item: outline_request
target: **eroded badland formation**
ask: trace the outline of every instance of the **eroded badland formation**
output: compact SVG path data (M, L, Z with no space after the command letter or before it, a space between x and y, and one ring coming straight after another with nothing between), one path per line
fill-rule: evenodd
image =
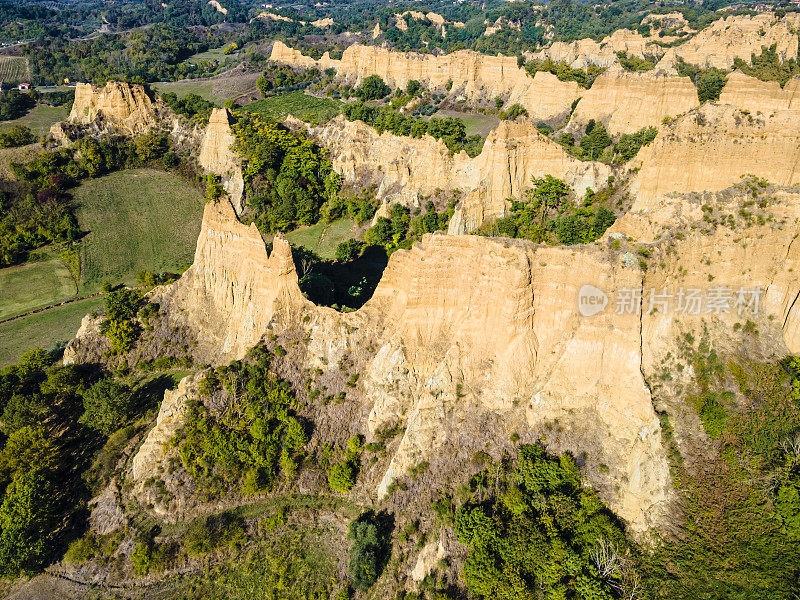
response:
M764 16L723 19L675 49L654 48L632 32L619 32L604 41L552 46L547 55L576 64L611 65L588 91L543 71L530 78L513 58L483 56L466 50L439 57L394 52L378 47L350 46L340 60L312 60L276 41L271 59L296 66L330 68L354 83L376 73L394 87L415 79L434 89L452 81L454 94L499 97L527 108L530 117L501 122L491 133L478 157L454 154L433 137L401 137L340 116L321 126L287 120L329 150L334 169L350 184L376 183L380 198L413 206L440 188L461 194L447 234L428 234L411 249L393 252L374 295L358 310L346 314L311 303L301 292L290 246L280 234L267 245L256 227L239 222L244 190L241 160L233 153L228 111L215 110L205 131L185 132L171 124L172 134L194 139L201 167L221 176L230 198L207 204L193 264L177 282L153 291L164 330L180 331L199 364L220 364L244 357L258 342L285 349L280 374L301 387L306 377L336 394L353 373L359 377L344 403L320 407L313 439L344 442L355 432L365 433L368 443L383 428L399 423L402 432L384 459L366 469L356 489L362 499L410 504L429 499L423 482L457 477L478 449L498 456L516 431L524 442L545 437L548 448L586 457L586 478L635 533L667 526L674 496L658 412L675 415L675 435L682 446L708 443L696 416L677 406L677 389L692 382L691 366L667 383L658 377L662 368L681 357L680 339L687 333L712 339L721 347L735 347L743 335L736 324L751 320L761 335L750 351L754 357L773 358L800 351L800 249L795 242L800 226L800 121L795 78L782 87L733 72L718 101L700 105L693 82L675 71L677 57L696 64L730 67L730 62L774 42L784 57L797 58L796 22ZM595 244L557 247L469 234L481 225L509 213L509 198L519 199L532 180L548 173L567 182L581 196L586 189L600 189L613 174L628 194L624 210L610 231ZM164 445L179 427L188 401L198 399L196 375L166 395L156 424L133 460L131 476L141 494L152 494L143 482L161 477L178 503L169 509L152 496L155 512L175 520L202 504L177 480L163 475L171 452ZM102 90L79 85L68 126L113 126L135 135L169 116L138 87L111 83ZM657 126L658 136L631 161L619 167L577 159L535 128L536 121L568 117L568 129L601 120L613 135ZM616 311L615 300L631 292L648 297L650 290L716 287L762 289L758 310L681 314L644 305L641 311ZM103 360L104 340L89 316L64 355L68 361ZM632 74L611 63L616 50L661 56L657 70ZM594 317L579 314L579 292L587 283L605 292L610 305ZM390 483L424 460L430 463L430 476L387 498ZM756 196L744 177L764 178Z

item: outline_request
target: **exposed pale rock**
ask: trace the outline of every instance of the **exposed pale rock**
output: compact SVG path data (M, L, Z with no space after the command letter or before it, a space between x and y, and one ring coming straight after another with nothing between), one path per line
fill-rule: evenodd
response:
M319 28L325 28L333 26L335 24L332 18L325 18L323 19L319 19L311 22L311 26L312 25Z
M383 494L394 477L435 454L437 448L458 435L460 420L477 411L490 411L506 418L525 419L531 428L557 418L563 423L592 422L588 438L574 442L577 453L589 442L605 460L617 465L607 501L639 532L663 518L664 503L669 499L669 472L650 398L640 372L639 317L610 312L587 321L577 314L578 289L589 281L610 290L641 285L639 268L627 269L598 249L540 248L527 243L466 236L427 235L409 251L395 251L372 298L357 312L342 314L314 306L301 296L288 247L279 237L269 258L257 232L238 223L232 209L223 203L207 207L194 265L156 301L197 330L207 356L216 363L239 357L267 331L305 330L308 366L335 370L344 352L357 353L367 360L363 373L370 432L395 419L405 426L405 433L377 492Z
M165 454L165 446L180 428L183 422L188 400L197 399L198 376L187 376L182 379L176 390L165 390L164 397L159 410L155 425L150 431L133 459L131 472L133 481L141 487L148 478L155 476Z
M244 183L240 160L238 156L232 149L235 139L230 127L229 113L226 108L213 109L204 135L201 144L198 162L206 171L219 175L224 188L229 195L237 213L241 213L244 190Z
M791 78L782 89L777 81L762 81L744 74L737 70L728 75L728 80L720 95L719 104L730 104L749 111L754 114L789 109L800 109L800 78Z
M69 117L71 123L87 125L100 121L111 125L124 133L133 135L145 132L157 122L156 105L148 96L142 86L114 81L108 81L102 89L87 83L77 83L75 90L75 99Z
M346 182L360 184L375 183L379 185L377 193L380 198L401 203L411 207L418 206L418 195L430 195L438 188L445 190L458 189L469 189L477 185L479 176L475 163L464 153L452 155L444 144L428 135L418 138L395 135L389 132L378 133L374 128L360 121L349 121L343 116L339 116L325 125L308 128L309 134L313 139L330 151L334 170L341 175Z
M216 360L239 358L251 347L257 343L275 313L290 310L296 305L306 302L300 291L289 244L280 233L274 237L272 254L267 256L265 244L255 224L246 227L238 221L232 205L226 200L206 204L194 262L177 283L160 291L154 296L153 301L163 305L175 304L181 308L177 317L204 333L199 350L212 349Z
M551 46L528 56L541 60L548 58L556 62L568 62L572 68L585 68L591 64L603 67L608 67L619 62L616 52L626 52L628 56L643 58L647 56L662 56L665 50L653 42L653 38L646 38L635 32L625 29L620 29L598 42L590 38L581 39L570 43L560 42L554 42Z
M218 0L208 0L207 4L215 8L218 12L227 16L228 10L221 5Z
M322 126L308 128L310 136L330 151L334 169L347 183L378 183L378 196L387 202L399 202L410 207L419 207L419 195L432 195L437 190L459 190L466 195L450 225L450 233L463 233L471 231L490 219L504 216L509 208L508 198L521 198L524 190L532 186L532 178L550 174L563 180L581 194L588 188L599 189L611 173L609 166L597 162L581 161L568 154L560 145L539 133L532 120L521 118L516 121L502 121L489 136L480 155L471 159L464 153L451 155L444 144L427 135L421 138L398 136L385 132L379 135L375 129L359 121L348 121L342 115Z
M800 156L798 125L800 121L800 110L785 110L758 116L744 113L734 106L707 104L680 117L664 128L652 143L641 150L638 156L641 167L631 186L635 198L633 211L656 210L666 194L673 192L696 192L721 190L739 181L742 175L753 174L779 185L794 185L800 183L800 172L797 167Z
M752 54L760 54L763 47L771 47L774 43L779 58L784 61L798 56L798 37L795 32L798 26L798 16L791 13L780 19L768 12L752 16L742 15L729 17L715 21L708 27L703 29L686 42L676 47L667 50L662 60L665 66L674 66L676 59L681 58L686 62L704 67L731 68L736 57L749 62Z
M64 364L73 364L81 362L82 357L88 354L102 355L103 352L110 349L110 345L106 337L100 333L100 326L104 319L104 316L94 316L91 314L87 314L83 318L74 339L70 340L64 350L62 359Z
M508 198L521 198L525 189L532 187L532 178L549 174L563 180L581 196L588 188L597 189L603 186L612 170L601 162L581 161L570 155L557 143L538 132L533 121L526 119L516 121L503 121L489 136L480 155L473 160L479 179L478 184L459 205L449 225L448 232L454 234L473 231L486 221L506 215L509 207Z
M429 87L441 89L452 79L453 89L470 98L509 96L509 101L523 104L533 119L546 120L567 112L582 92L576 82L561 82L553 74L541 72L531 78L524 69L518 68L516 57L486 56L466 49L442 56L397 52L374 46L351 45L344 52L341 60L330 59L328 52L318 61L306 56L277 40L273 45L271 60L300 67L334 68L340 76L356 84L369 75L377 74L392 86L403 87L411 80L417 80Z
M602 120L611 134L635 132L642 128L661 124L665 117L673 117L696 107L699 103L696 89L689 78L672 75L660 70L636 73L624 71L620 68L612 68L601 74L585 94L574 111L571 122L585 125L590 119Z
M422 549L419 553L414 567L411 573L412 580L419 584L423 580L435 569L438 562L446 557L447 554L440 541L431 541L424 545Z

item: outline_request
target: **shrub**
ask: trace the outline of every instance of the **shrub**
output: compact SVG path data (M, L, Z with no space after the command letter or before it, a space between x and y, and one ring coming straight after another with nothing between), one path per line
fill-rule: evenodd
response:
M332 490L344 493L350 491L355 484L358 472L356 465L350 460L345 460L331 467L328 477L328 483Z

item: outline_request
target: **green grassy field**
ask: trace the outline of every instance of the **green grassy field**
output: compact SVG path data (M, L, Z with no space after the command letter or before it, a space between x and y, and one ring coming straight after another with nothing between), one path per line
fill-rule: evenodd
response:
M15 148L0 149L0 179L15 180L16 178L11 169L11 163L15 162L20 163L28 162L34 159L43 148L37 143Z
M46 255L43 260L0 269L0 320L63 301L75 296L76 288L74 280L64 262L55 255Z
M160 93L175 93L180 99L191 93L196 94L211 102L218 103L225 100L215 97L213 87L213 82L207 79L202 79L194 80L189 79L173 82L157 82L150 85Z
M235 60L229 55L225 55L224 50L226 46L220 46L222 47L207 50L207 51L196 54L188 58L187 62L195 63L202 60L223 62L227 59L232 62Z
M466 113L449 110L439 110L431 116L434 118L440 118L453 117L462 119L466 127L466 136L477 134L486 137L492 129L494 129L499 123L499 118L492 115L485 115L473 113Z
M99 290L104 280L113 283L134 283L138 273L144 270L179 272L191 264L201 221L204 201L201 192L177 176L159 171L146 169L120 171L85 183L74 192L78 221L82 231L90 232L82 239L81 250L82 254L81 295Z
M341 219L329 224L319 223L309 227L293 231L286 234L287 239L293 244L302 246L313 251L322 258L329 259L335 258L336 249L339 244L354 236L355 230L355 222L349 219Z
M26 115L18 119L10 121L5 121L0 124L0 131L5 130L17 125L21 125L29 127L35 135L40 136L48 132L51 126L55 123L67 119L68 113L65 107L54 107L46 105L39 105L34 108Z
M342 112L342 102L326 98L319 98L305 94L301 91L295 91L257 101L242 108L243 111L265 115L280 121L290 114L303 120L314 119L319 122L326 122Z
M102 305L102 299L98 297L93 297L29 316L0 324L0 368L15 363L20 355L32 348L39 346L48 349L59 343L66 342L73 338L79 327L82 318L88 313Z
M0 81L8 83L18 83L25 82L30 80L30 72L28 66L28 61L26 57L8 56L0 56Z

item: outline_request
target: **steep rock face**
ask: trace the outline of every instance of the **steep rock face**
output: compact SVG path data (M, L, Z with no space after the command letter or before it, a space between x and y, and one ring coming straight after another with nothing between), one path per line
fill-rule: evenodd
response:
M430 195L436 190L460 190L464 195L448 231L455 234L472 231L488 220L504 216L509 208L508 198L520 198L525 189L532 187L531 179L549 174L561 179L582 195L587 188L599 189L611 173L609 166L596 162L581 161L569 155L560 145L539 133L532 120L521 118L515 121L502 121L488 137L480 155L471 159L464 153L452 156L443 143L428 136L420 138L397 136L387 132L380 134L373 128L359 121L348 121L342 115L324 125L308 128L310 136L330 151L334 169L349 183L378 183L378 196L386 202L397 202L412 207L419 207L419 195ZM287 124L293 127L300 125L293 121Z
M768 218L742 218L741 210L754 211L753 198L747 186L738 184L719 192L672 194L663 198L650 210L633 210L619 219L612 227L612 231L623 233L642 242L651 242L673 236L677 230L683 234L673 241L674 247L646 272L645 290L668 288L675 292L678 288L706 290L711 287L721 286L732 290L757 288L763 291L757 314L741 314L734 308L727 312L710 314L706 312L693 316L678 316L672 312L644 310L643 349L654 371L657 359L670 351L675 352L674 341L682 324L688 329L699 329L703 320L712 319L732 327L734 323L750 319L757 321L762 333L759 345L779 355L800 350L800 307L796 302L800 289L796 273L800 265L800 247L796 242L800 212L800 194L797 187L770 186L763 191L768 201L762 210ZM736 226L709 224L708 215L719 221L721 215L735 215Z
M464 152L452 156L444 143L427 135L421 138L395 135L389 132L378 133L374 128L360 121L349 121L343 116L339 116L325 125L308 127L309 136L330 151L334 170L342 176L345 182L363 184L376 183L378 187L377 196L390 202L397 202L412 207L419 207L418 195L431 195L438 188L445 190L475 188L480 177L474 162ZM293 127L300 124L293 122L288 124Z
M730 70L736 57L749 62L752 54L760 54L763 47L769 47L775 43L778 55L782 61L798 57L798 38L796 31L798 24L798 15L791 13L780 19L776 18L772 13L764 13L753 16L732 16L715 21L708 27L700 31L685 43L667 50L658 66L675 66L677 58L681 58L686 62L704 67L715 67Z
M525 189L532 187L532 178L549 174L563 180L581 195L589 188L597 189L605 183L612 170L607 165L597 162L581 161L570 155L558 144L537 131L533 121L525 119L514 121L503 121L489 136L480 155L473 160L479 175L479 185L468 194L457 207L448 229L451 234L467 233L479 227L486 221L506 215L509 208L508 198L521 198Z
M205 170L220 176L224 188L229 195L237 213L241 213L244 190L244 183L240 160L231 147L236 140L230 128L230 115L226 108L213 109L209 122L202 139L198 161Z
M77 83L75 91L75 99L69 117L71 123L88 125L99 121L112 126L124 133L133 135L145 132L157 122L157 106L148 96L142 86L114 81L108 81L102 89L87 83Z
M635 32L625 29L620 29L598 42L590 38L581 39L570 43L560 42L555 42L549 47L529 55L533 58L542 60L548 58L556 62L568 62L572 68L585 68L589 65L608 67L620 63L616 52L626 52L628 56L643 58L645 56L661 56L664 52L664 48L652 42L652 38L646 38ZM671 38L659 38L667 43Z
M452 81L454 91L459 91L469 97L486 97L509 96L509 101L523 104L533 119L549 119L567 112L572 104L582 93L576 82L562 82L550 73L539 72L532 79L523 69L519 68L515 57L489 56L466 50L440 56L398 52L375 46L350 45L344 52L341 60L331 59L327 52L318 62L276 40L273 46L270 60L299 67L335 68L339 76L357 84L366 76L377 74L392 86L405 87L408 81L417 80L431 88L444 88L448 81Z
M157 475L157 469L163 459L165 446L176 433L182 424L187 406L187 400L197 399L197 376L187 376L180 381L176 390L166 390L160 407L155 426L149 432L132 461L132 477L138 488L142 488L145 481L149 478Z
M164 306L177 306L181 309L173 314L179 321L205 333L199 341L198 354L210 352L216 360L239 358L260 339L273 316L282 311L290 311L306 302L300 291L289 244L281 234L275 235L272 252L268 257L263 239L255 225L245 226L238 221L232 206L228 201L206 204L194 262L175 285L162 289L153 297L153 301Z
M663 129L654 142L640 151L638 158L642 167L633 180L631 188L635 196L633 211L655 210L665 195L674 192L696 192L721 190L739 181L742 175L753 174L780 185L794 185L800 183L798 135L799 110L787 110L756 116L743 112L735 106L707 104L677 119Z
M642 128L661 124L665 117L673 117L696 107L699 103L696 89L689 78L672 75L660 70L638 73L627 72L619 68L612 68L600 75L578 104L572 116L571 123L585 124L591 119L604 121L610 134L625 133L632 133Z
M748 76L737 70L730 74L727 82L720 95L719 104L730 104L749 111L754 114L772 112L780 110L800 108L800 78L791 78L782 89L777 81L764 82L752 77Z
M375 493L382 497L392 480L422 460L449 462L438 450L453 447L454 458L469 460L475 440L461 440L482 417L496 420L505 440L514 430L534 437L556 419L571 431L562 448L580 452L587 448L613 470L601 483L604 497L639 532L662 520L670 496L668 469L648 391L640 372L639 319L634 315L603 314L588 321L577 314L579 288L589 282L610 289L641 286L641 271L623 266L616 257L597 248L540 248L520 241L464 236L428 235L409 251L395 251L372 298L359 311L343 314L311 304L301 296L287 245L279 237L269 258L257 232L238 223L231 207L221 203L208 205L194 265L156 301L195 329L203 343L201 359L220 362L239 357L267 331L278 336L289 330L305 343L297 368L338 372L347 356L360 366L364 423L360 426L372 433L389 423L400 423L406 431ZM179 413L172 404L186 393L170 394L162 422ZM148 463L153 452L147 451L135 464Z

